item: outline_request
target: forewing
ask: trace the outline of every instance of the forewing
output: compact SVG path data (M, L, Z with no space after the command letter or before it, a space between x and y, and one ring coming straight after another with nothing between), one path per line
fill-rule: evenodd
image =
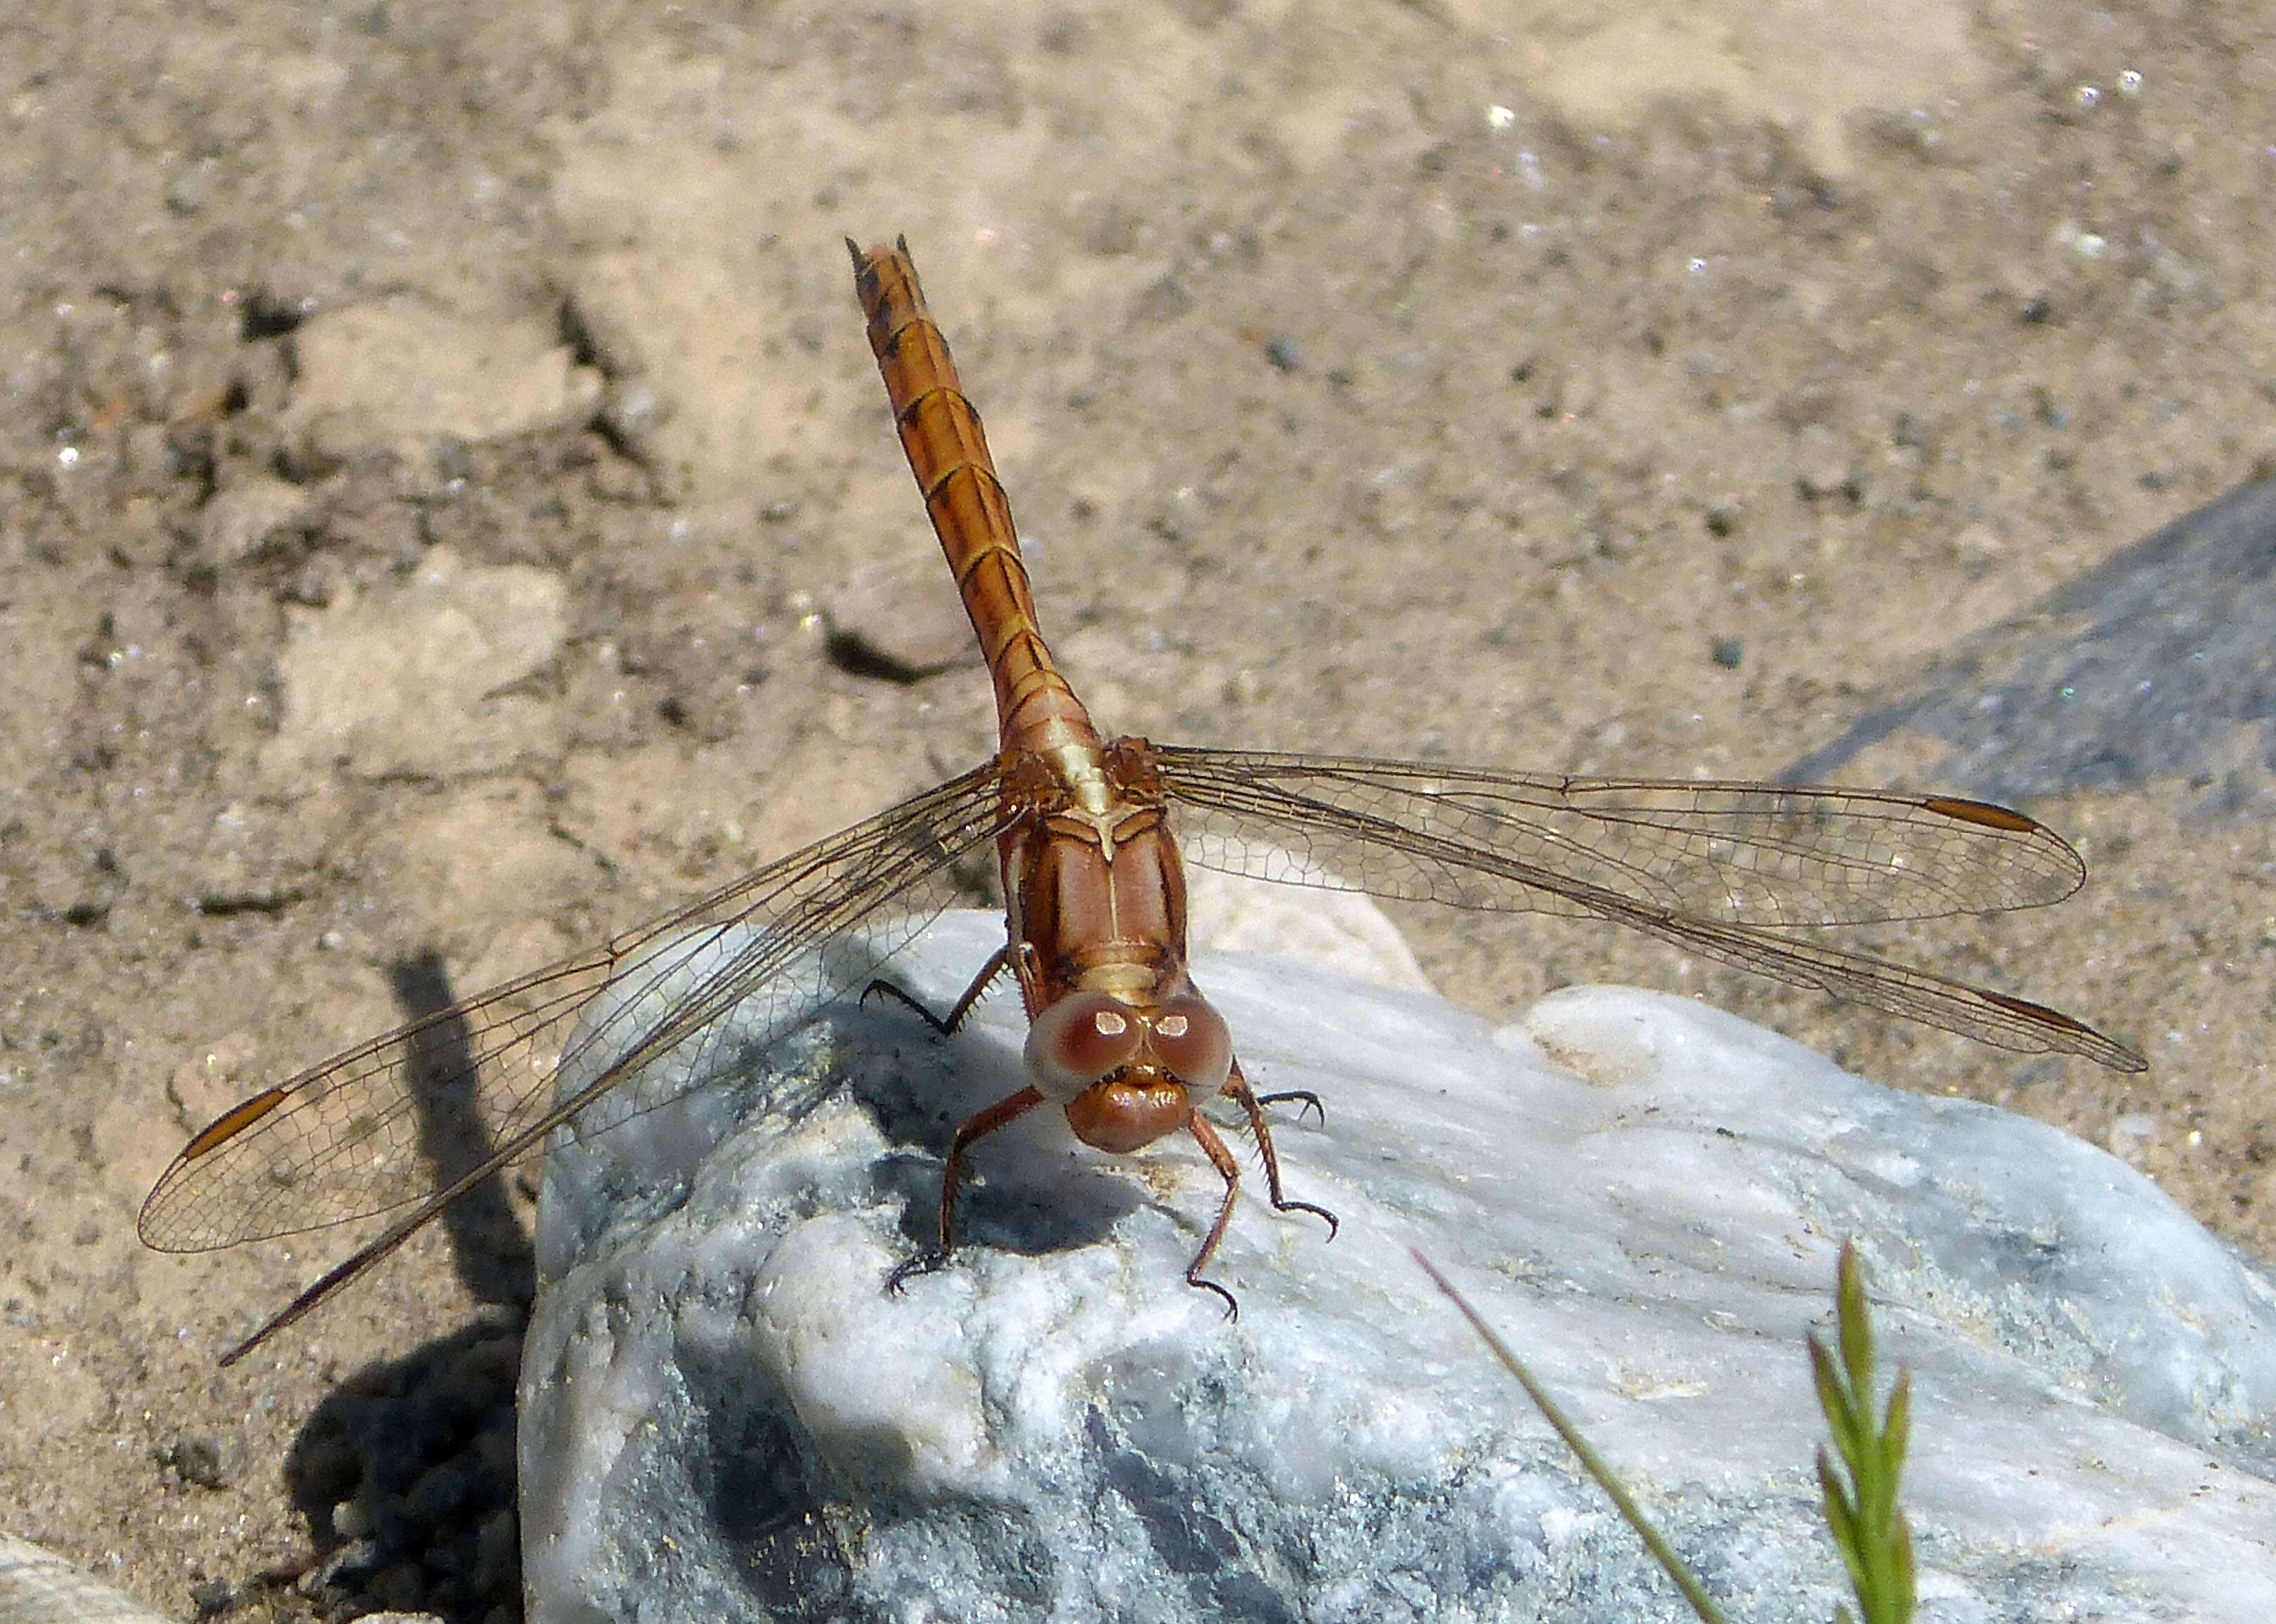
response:
M2018 812L1958 798L1764 784L1586 778L1346 758L1154 747L1165 787L1198 814L1182 825L1190 859L1203 867L1283 879L1302 877L1262 873L1272 861L1222 837L1259 830L1336 877L1324 881L1376 895L1473 907L1577 914L1601 914L1606 896L1713 922L1776 930L1994 912L2058 902L2079 889L2085 866L2061 839Z
M300 1232L406 1208L444 1190L453 1176L421 1151L421 1122L440 1108L484 1122L502 1156L535 1143L555 1109L553 1079L588 1054L616 1056L580 1092L580 1105L696 1033L732 1006L745 1005L742 1034L793 1031L957 899L952 865L994 837L1002 809L997 768L993 762L769 866L692 905L619 936L603 946L487 991L357 1047L244 1102L195 1136L156 1183L140 1216L141 1239L162 1251L196 1251ZM616 981L607 1013L581 1028L577 1021L594 993ZM825 943L859 928L868 945L861 955L822 952ZM641 996L670 984L672 999Z
M1612 920L1712 960L1888 1011L2011 1051L2073 1052L2122 1071L2146 1069L2134 1050L2057 1011L1928 972L1777 934L1795 928L1992 911L2056 902L2083 883L2083 867L2067 844L2021 814L1964 800L1762 785L1580 779L1379 762L1155 747L1163 788L1181 806L1181 833L1190 861L1223 871L1479 908L1546 912Z

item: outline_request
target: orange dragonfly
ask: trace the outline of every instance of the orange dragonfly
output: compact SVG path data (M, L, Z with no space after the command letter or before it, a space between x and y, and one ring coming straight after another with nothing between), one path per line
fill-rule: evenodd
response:
M869 982L873 969L958 899L952 869L992 842L1005 896L1006 939L937 1027L952 1031L992 982L1009 971L1027 1006L1026 1085L960 1125L945 1156L936 1249L893 1270L889 1286L948 1257L963 1166L975 1141L1048 1103L1093 1147L1129 1153L1179 1131L1192 1135L1225 1183L1222 1202L1185 1279L1234 1303L1204 1272L1233 1213L1239 1166L1199 1103L1222 1095L1247 1119L1276 1209L1331 1214L1286 1196L1268 1124L1221 1018L1188 975L1181 848L1210 869L1474 908L1599 916L1717 960L2020 1051L2072 1053L2122 1071L2146 1069L2130 1047L2045 1006L1809 940L1816 928L2042 907L2075 892L2086 870L2067 843L2022 813L1961 798L1778 785L1602 778L1102 740L1042 639L1007 499L904 245L863 252L852 245L859 297L908 460L985 655L999 709L1001 750L993 760L596 948L462 1001L254 1095L195 1135L156 1184L140 1215L142 1240L162 1251L201 1251L394 1212L398 1218L224 1358L228 1363L303 1315L620 1083L737 1006L763 1030L786 1036ZM474 1102L494 1135L489 1159L456 1175L433 1171L415 1148L421 1094L447 1090ZM820 951L858 935L865 955ZM592 1076L557 1099L557 1074ZM604 986L606 1012L580 1019Z

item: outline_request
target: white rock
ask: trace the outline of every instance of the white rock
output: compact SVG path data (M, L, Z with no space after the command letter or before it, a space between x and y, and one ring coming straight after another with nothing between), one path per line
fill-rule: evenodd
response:
M1256 869L1235 871L1236 863L1219 853L1211 867L1187 854L1188 930L1194 946L1230 952L1272 953L1294 958L1380 987L1424 992L1434 990L1406 939L1374 901L1357 891L1347 890L1324 868L1301 854L1268 846L1251 846ZM1302 884L1249 877L1257 871L1303 877Z
M38 1545L0 1532L0 1624L172 1624L165 1616L143 1606L132 1597L95 1579L87 1570Z
M1316 1089L1325 1126L1280 1115L1276 1136L1292 1195L1336 1210L1343 1231L1266 1208L1254 1162L1214 1276L1240 1297L1238 1322L1180 1278L1214 1211L1219 1184L1187 1139L1123 1159L1092 1154L1040 1112L983 1143L962 1204L964 1247L950 1268L887 1295L887 1271L924 1244L951 1125L1020 1085L1017 1000L998 996L945 1043L891 1006L846 1010L755 1066L730 1018L637 1079L639 1115L549 1156L539 1242L544 1289L525 1347L520 1454L530 1619L1351 1620L1674 1619L1687 1615L1552 1437L1407 1256L1418 1244L1467 1291L1612 1459L1737 1618L1828 1618L1840 1577L1818 1522L1810 1453L1821 1433L1802 1344L1826 1317L1839 1240L1859 1238L1885 1355L1913 1369L1916 1440L1907 1484L1927 1620L2132 1616L2261 1621L2276 1615L2276 1288L2131 1169L2058 1131L1979 1105L1882 1089L1775 1036L1694 1003L1625 990L1570 989L1499 1031L1433 998L1372 989L1287 960L1203 955L1195 966L1260 1089ZM944 1005L1001 936L1000 920L952 914L894 962L910 990Z

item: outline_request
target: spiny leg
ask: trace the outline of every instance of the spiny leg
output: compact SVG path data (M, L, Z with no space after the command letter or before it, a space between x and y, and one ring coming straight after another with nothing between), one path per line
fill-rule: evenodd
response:
M1331 1211L1312 1203L1286 1198L1275 1149L1262 1104L1294 1098L1306 1101L1316 1110L1320 1106L1316 1097L1305 1091L1291 1091L1259 1097L1248 1084L1236 1059L1233 1063L1223 1092L1242 1107L1259 1148L1267 1176L1269 1197L1277 1211L1301 1210L1321 1217L1329 1224L1331 1241L1339 1228L1339 1220Z
M989 987L1003 974L1009 962L1009 947L993 952L945 1018L937 1015L914 996L895 983L880 978L871 980L860 997L864 1003L874 994L887 995L911 1009L943 1036L952 1036Z
M938 1219L938 1245L935 1250L905 1261L893 1269L886 1280L888 1292L899 1292L908 1279L940 1269L948 1260L952 1248L953 1208L967 1152L975 1142L1007 1125L1043 1103L1043 1097L1034 1087L1027 1087L970 1117L957 1129L945 1161Z
M1256 1097L1259 1105L1268 1105L1292 1101L1300 1102L1299 1122L1306 1109L1315 1113L1322 1126L1324 1126L1324 1110L1317 1096L1310 1091L1299 1089L1280 1091Z
M1190 1286L1215 1293L1225 1301L1227 1320L1238 1319L1238 1301L1228 1289L1202 1277L1202 1272L1218 1248L1227 1228L1235 1203L1240 1177L1237 1161L1208 1121L1196 1112L1188 1116L1187 1127L1225 1181L1225 1190L1221 1208L1202 1247L1188 1266L1185 1278Z

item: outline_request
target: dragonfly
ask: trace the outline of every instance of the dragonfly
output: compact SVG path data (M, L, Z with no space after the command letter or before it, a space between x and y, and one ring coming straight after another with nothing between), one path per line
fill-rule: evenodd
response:
M956 1199L975 1143L1031 1112L1055 1106L1085 1144L1128 1154L1180 1133L1195 1141L1224 1185L1218 1209L1184 1279L1238 1307L1206 1271L1232 1222L1240 1165L1202 1106L1221 1098L1252 1135L1274 1209L1335 1218L1286 1194L1264 1105L1310 1095L1259 1096L1244 1076L1229 1029L1189 972L1184 866L1481 910L1590 916L1624 925L1688 952L2010 1050L2075 1055L2123 1072L2147 1069L2136 1051L2055 1008L1817 940L1823 928L1999 912L2060 902L2083 884L2085 865L2063 839L2022 812L1959 796L1776 784L1586 777L1354 757L1181 746L1101 735L1043 641L1007 497L904 242L864 251L849 240L858 297L904 451L985 657L1000 723L993 759L598 946L443 1008L253 1095L193 1135L155 1186L140 1215L142 1241L165 1252L202 1251L391 1215L393 1221L224 1357L231 1363L316 1307L642 1069L692 1042L730 1009L763 1035L785 1038L851 995L899 990L873 974L963 894L962 869L993 848L1005 899L1005 939L935 1027L952 1033L988 989L1008 975L1026 1006L1025 1085L960 1123L945 1154L935 1245L891 1271L888 1288L941 1265L955 1249ZM443 1094L474 1106L492 1135L488 1157L438 1171L418 1150L421 1107ZM858 934L867 954L824 951Z

